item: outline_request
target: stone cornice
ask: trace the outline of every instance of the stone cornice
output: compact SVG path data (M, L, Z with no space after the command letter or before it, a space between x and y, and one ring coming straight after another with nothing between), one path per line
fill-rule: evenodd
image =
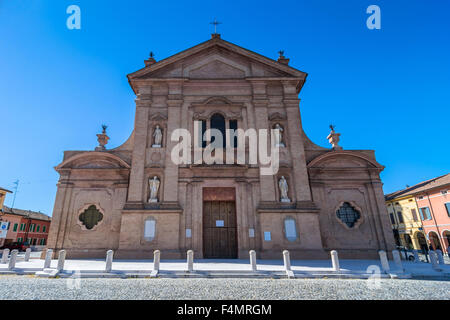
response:
M371 166L363 168L365 170L369 169L375 172L377 171L381 171L385 168L375 160L369 157L361 151L351 150L331 150L324 153L311 160L306 166L310 169L320 169L329 171L330 170L338 171L355 170L360 169L357 167L329 167L321 166L321 163L327 159L343 157L346 156L355 158L366 162Z
M87 151L74 155L63 161L62 163L55 167L56 172L62 169L74 169L68 165L77 160L85 158L106 159L110 161L119 165L119 167L109 168L110 167L104 168L78 168L85 170L93 170L91 169L97 170L101 169L108 170L129 169L131 168L130 164L129 164L124 160L118 156L107 151Z

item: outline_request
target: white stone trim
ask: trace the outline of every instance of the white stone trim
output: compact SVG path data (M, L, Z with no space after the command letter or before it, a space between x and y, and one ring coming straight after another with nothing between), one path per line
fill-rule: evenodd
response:
M442 238L446 237L444 235L444 234L446 231L450 232L450 229L447 229L443 230L441 234Z
M436 234L438 237L438 239L441 239L441 237L438 232L434 230L430 230L429 232L428 230L427 236L429 240L430 238L430 233L432 233L432 232Z

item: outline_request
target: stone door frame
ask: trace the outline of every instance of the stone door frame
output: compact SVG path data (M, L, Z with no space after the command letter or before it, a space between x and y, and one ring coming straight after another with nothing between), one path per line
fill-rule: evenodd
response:
M204 180L196 184L198 198L197 199L197 205L193 205L192 212L192 222L198 225L192 225L193 248L195 253L195 257L203 258L203 188L207 188L211 187L216 188L224 187L235 188L235 202L237 237L237 254L240 259L240 253L248 244L248 238L246 242L247 233L241 231L249 229L247 223L248 218L243 216L248 213L242 211L243 205L240 194L242 193L240 183L234 178L205 178Z

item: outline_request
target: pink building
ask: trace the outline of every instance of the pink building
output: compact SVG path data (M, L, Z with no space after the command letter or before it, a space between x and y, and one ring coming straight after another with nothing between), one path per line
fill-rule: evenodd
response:
M441 249L445 254L450 244L450 173L428 181L420 187L414 190L414 193L418 207L423 226L423 230L427 238L428 243L435 249Z
M0 212L1 221L9 222L7 231L6 238L2 239L0 239L0 248L4 246L5 245L16 242L17 239L18 229L13 226L20 225L21 222L23 217L19 215L10 214L8 213L4 213L2 209Z
M42 213L28 210L14 209L4 206L0 211L1 220L9 223L7 231L6 239L0 239L0 248L15 243L25 243L33 248L37 246L46 246L51 220L52 218Z

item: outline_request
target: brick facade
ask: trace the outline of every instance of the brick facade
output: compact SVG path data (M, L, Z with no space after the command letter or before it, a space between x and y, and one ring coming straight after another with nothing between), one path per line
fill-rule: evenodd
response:
M202 258L204 245L203 204L206 199L216 201L223 200L220 190L236 204L236 257L247 258L249 249L256 249L259 258L281 258L282 249L290 249L292 258L328 258L328 250L337 249L342 258L377 258L378 249L392 250L394 242L385 208L381 181L379 175L383 168L375 159L374 152L370 150L344 150L320 147L309 140L303 130L301 123L299 94L308 74L287 65L288 59L272 60L223 40L216 33L212 39L159 62L150 59L146 61L146 67L128 76L130 84L137 97L134 129L129 139L120 147L104 151L65 151L63 162L55 168L60 174L48 246L56 251L66 249L69 257L103 257L107 249L116 249L115 257L150 258L154 249L162 250L162 258L183 258L189 248L195 251L195 258ZM265 175L262 166L250 164L175 164L171 159L171 152L178 142L170 140L173 131L182 127L195 136L195 121L203 122L208 129L214 115L223 120L226 128L236 125L241 129L269 130L279 124L283 129L283 145L280 149L280 170L274 175ZM156 176L159 181L158 203L149 202L150 189L149 180ZM287 180L289 202L280 201L279 182L282 176ZM162 147L155 146L154 135L157 126L163 131ZM345 222L348 211L354 217L359 216L354 224ZM86 219L87 215L96 216L95 225L89 225ZM217 223L218 229L224 222L218 218ZM198 150L193 149L192 158ZM250 156L246 149L246 160Z

